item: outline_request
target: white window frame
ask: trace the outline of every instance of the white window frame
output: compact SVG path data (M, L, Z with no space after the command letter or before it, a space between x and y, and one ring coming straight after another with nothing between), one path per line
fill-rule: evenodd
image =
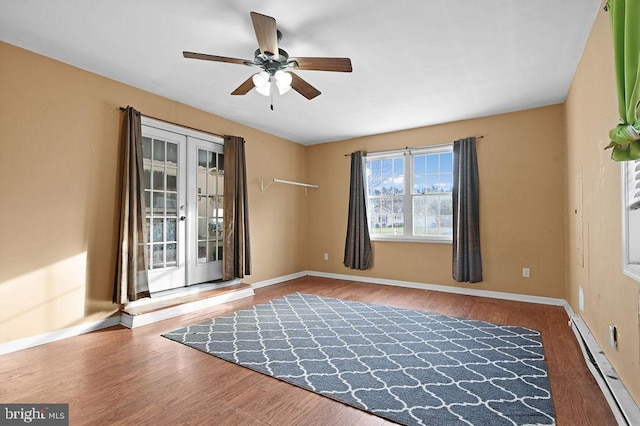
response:
M640 249L637 248L640 243L640 235L637 231L640 227L640 220L638 214L631 215L631 206L640 201L640 176L640 170L635 170L640 164L640 160L623 162L621 167L622 183L622 244L622 263L623 273L636 281L640 283ZM634 243L634 250L630 249ZM637 258L631 259L632 255Z
M413 190L414 186L414 169L412 160L414 155L453 153L453 144L444 144L435 146L416 149L405 149L394 151L368 153L363 159L363 169L365 172L364 180L367 209L369 208L369 195L368 180L366 174L368 160L372 160L389 159L402 157L404 164L404 220L403 222L404 234L400 235L396 234L373 234L372 223L368 223L371 241L390 241L452 244L453 239L453 235L439 235L419 236L413 235L413 198L423 194L415 194Z

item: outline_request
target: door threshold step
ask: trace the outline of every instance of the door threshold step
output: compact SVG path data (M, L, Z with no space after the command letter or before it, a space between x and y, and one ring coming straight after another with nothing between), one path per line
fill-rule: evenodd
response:
M246 297L250 297L254 295L254 291L250 284L236 284L238 285L229 286L174 298L140 306L125 308L121 311L121 324L129 328L134 328L160 321L166 319L204 309Z

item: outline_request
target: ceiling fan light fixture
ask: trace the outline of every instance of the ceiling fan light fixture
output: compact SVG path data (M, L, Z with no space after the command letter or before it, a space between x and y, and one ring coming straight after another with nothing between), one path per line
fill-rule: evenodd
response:
M266 71L263 71L252 76L252 80L255 86L257 92L265 96L269 96L271 87L270 76Z
M288 92L291 88L292 81L292 77L290 73L285 72L281 70L277 70L274 76L277 87L280 95L283 95Z

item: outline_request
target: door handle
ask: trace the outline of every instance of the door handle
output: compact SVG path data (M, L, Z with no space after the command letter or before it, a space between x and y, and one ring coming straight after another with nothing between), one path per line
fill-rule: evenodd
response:
M180 216L180 220L183 221L187 220L186 219L186 216Z

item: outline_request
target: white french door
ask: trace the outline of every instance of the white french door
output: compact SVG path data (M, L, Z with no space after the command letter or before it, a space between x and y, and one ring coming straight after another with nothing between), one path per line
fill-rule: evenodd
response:
M223 203L223 150L222 139L144 117L142 122L145 198L146 208L147 254L150 293L154 293L220 279L222 275Z
M223 227L223 189L224 175L223 146L199 139L190 137L187 158L188 164L195 166L195 170L190 169L187 178L187 188L188 199L192 201L188 205L188 220L187 277L187 285L201 283L222 277Z

